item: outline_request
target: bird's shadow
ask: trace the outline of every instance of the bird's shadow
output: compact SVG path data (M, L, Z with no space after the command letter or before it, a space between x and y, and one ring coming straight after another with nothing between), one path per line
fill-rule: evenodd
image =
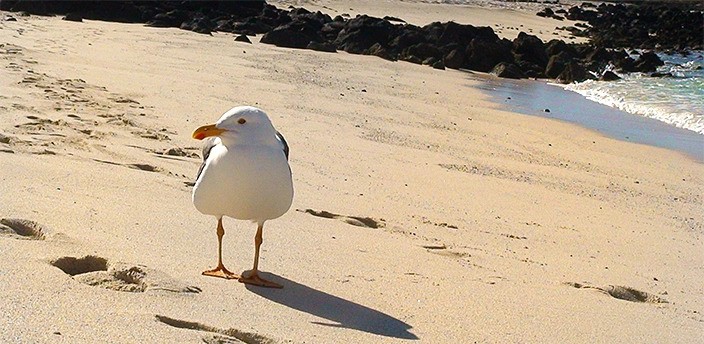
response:
M262 277L283 285L284 289L272 289L249 285L245 285L249 291L276 303L332 321L334 323L313 322L320 325L348 328L384 336L405 339L420 339L408 330L413 327L402 321L384 313L344 299L306 286L273 274L259 272Z

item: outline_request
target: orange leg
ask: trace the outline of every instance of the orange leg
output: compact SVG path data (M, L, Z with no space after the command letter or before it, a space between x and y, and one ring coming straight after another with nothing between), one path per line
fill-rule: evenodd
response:
M242 277L239 278L239 281L246 284L250 284L264 287L275 288L283 288L283 286L279 284L266 280L262 278L258 275L258 261L259 257L260 247L263 241L262 234L263 227L263 223L258 225L257 232L255 236L255 250L254 265L252 270L244 273Z
M219 218L218 221L217 231L218 241L218 264L216 268L211 270L207 270L202 272L203 275L222 278L229 279L238 279L241 277L236 274L231 272L225 268L222 262L222 238L224 235L224 229L222 225L222 218Z

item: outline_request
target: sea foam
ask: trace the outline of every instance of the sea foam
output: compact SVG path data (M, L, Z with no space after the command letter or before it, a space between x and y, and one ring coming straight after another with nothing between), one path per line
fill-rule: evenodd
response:
M659 73L671 73L672 77L651 77L647 74L635 73L621 75L621 80L609 82L595 81L590 80L565 86L567 90L576 92L591 100L634 114L651 118L704 135L704 55L699 51L686 56L660 54L661 58L666 64L657 69Z

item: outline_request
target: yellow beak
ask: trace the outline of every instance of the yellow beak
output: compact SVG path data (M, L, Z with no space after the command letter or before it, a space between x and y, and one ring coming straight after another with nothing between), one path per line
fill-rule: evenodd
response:
M212 125L208 125L202 126L198 128L193 132L192 136L193 138L198 140L202 140L207 137L216 136L220 135L221 134L227 130L216 128L215 124L210 124Z

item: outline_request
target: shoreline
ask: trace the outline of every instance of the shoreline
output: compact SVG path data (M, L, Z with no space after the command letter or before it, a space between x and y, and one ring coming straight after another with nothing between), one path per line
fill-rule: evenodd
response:
M594 131L602 135L622 141L647 145L671 150L684 154L700 163L704 163L704 136L693 131L676 127L658 120L626 112L591 100L578 93L567 90L558 85L552 85L546 80L511 80L469 72L467 78L483 83L476 87L486 93L498 106L519 114L554 119L574 124Z

